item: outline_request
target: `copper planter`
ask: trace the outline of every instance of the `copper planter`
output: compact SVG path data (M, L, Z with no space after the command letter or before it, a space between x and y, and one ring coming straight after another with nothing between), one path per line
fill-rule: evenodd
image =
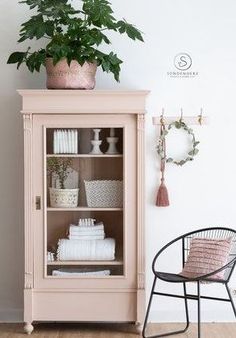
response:
M97 63L91 63L85 62L82 67L76 60L72 60L72 61L69 67L66 59L61 60L55 65L53 65L53 58L47 58L46 61L47 83L46 84L48 89L94 89L95 85L95 78L97 67Z

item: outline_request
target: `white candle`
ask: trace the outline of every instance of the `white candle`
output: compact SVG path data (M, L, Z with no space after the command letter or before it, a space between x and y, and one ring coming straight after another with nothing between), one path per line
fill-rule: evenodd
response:
M115 135L115 129L114 128L110 128L110 137L114 137Z

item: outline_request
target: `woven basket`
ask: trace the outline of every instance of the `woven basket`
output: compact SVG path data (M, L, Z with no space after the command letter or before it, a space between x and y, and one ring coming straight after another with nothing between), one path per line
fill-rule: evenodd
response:
M101 208L121 208L123 204L123 181L113 180L96 180L92 181L85 181L85 187L87 203L88 207Z
M79 189L62 189L50 188L50 205L51 207L60 208L74 208L78 206L78 197Z

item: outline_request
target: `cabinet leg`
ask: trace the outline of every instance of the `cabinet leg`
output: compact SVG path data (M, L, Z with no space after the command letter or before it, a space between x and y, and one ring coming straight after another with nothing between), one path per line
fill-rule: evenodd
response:
M135 322L135 330L137 334L141 334L143 329L143 323L137 322Z
M32 324L30 323L26 323L24 327L25 334L26 333L29 335L33 332L34 328Z

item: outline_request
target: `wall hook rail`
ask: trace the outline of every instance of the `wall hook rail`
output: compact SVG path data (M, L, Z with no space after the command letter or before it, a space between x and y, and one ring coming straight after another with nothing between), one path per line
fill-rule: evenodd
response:
M165 109L163 108L162 107L162 112L160 116L153 116L152 119L153 125L160 125L163 123L166 125L168 125L177 120L181 121L187 124L188 125L200 125L200 126L209 124L209 117L203 115L203 108L200 109L200 114L193 116L184 116L183 109L182 107L180 116L164 116Z

